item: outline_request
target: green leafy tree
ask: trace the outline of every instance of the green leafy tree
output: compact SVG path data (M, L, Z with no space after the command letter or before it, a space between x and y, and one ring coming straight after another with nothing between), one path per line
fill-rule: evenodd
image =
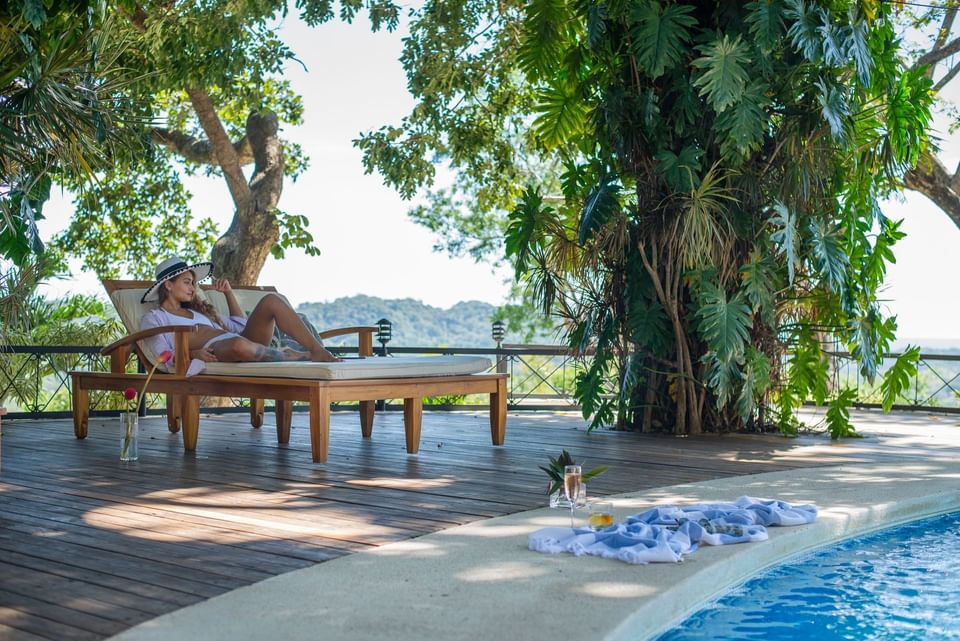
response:
M952 134L960 124L960 112L955 104L948 96L950 86L956 88L954 81L960 71L960 63L955 56L960 49L960 25L956 22L960 4L952 0L932 0L924 3L899 3L898 26L903 36L913 68L921 71L932 81L931 91L936 95L938 109L948 123ZM944 158L953 154L945 153L939 141L934 140L921 154L917 164L906 173L904 179L905 186L926 196L942 210L956 225L960 228L960 164L952 172Z
M44 249L35 225L50 194L52 178L59 177L81 187L95 170L103 168L116 154L141 148L138 113L125 94L133 78L117 61L129 45L121 30L100 4L78 0L12 0L0 6L0 258L22 266Z
M175 3L164 0L116 0L107 4L122 38L131 43L117 61L137 79L124 92L150 124L139 131L148 148L142 153L114 154L110 167L98 173L96 183L82 193L69 178L64 183L78 194L70 226L56 241L66 252L82 257L85 267L106 278L124 271L145 277L160 258L176 252L188 258L204 258L211 252L219 274L238 283L254 284L269 254L279 257L292 246L317 254L304 216L281 211L279 203L285 177L299 175L308 163L299 146L282 138L282 127L302 122L302 102L282 76L283 65L296 56L278 37L274 28L288 10L283 0L221 0ZM301 0L295 4L301 18L312 27L336 17L351 22L362 9L368 12L373 29L396 27L399 16L399 6L386 0ZM229 191L234 216L228 228L220 233L209 218L193 219L182 175L199 172L222 177Z
M368 162L404 193L431 180L431 172L414 158L441 157L477 185L498 185L500 193L521 193L507 220L505 251L543 310L563 319L572 348L596 354L578 380L577 395L593 423L687 432L775 423L792 430L794 408L810 395L823 403L830 394L824 341L836 338L857 358L862 375L872 380L896 330L895 319L881 317L876 295L900 231L881 211L877 201L892 192L925 150L931 83L922 68L910 68L901 61L888 3L760 0L747 3L644 2L640 3L545 0L514 4L473 1L450 10L446 3L427 2L414 21L404 60L418 105L403 124L361 138ZM517 152L536 153L540 164L560 167L560 203L545 199L553 184L517 185ZM847 416L840 401L830 416L839 435ZM516 122L525 144L510 146ZM497 100L499 87L509 87L513 98ZM479 159L505 158L503 168Z

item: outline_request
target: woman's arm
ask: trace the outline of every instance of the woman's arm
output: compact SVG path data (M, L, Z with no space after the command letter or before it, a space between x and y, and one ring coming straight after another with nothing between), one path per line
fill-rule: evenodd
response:
M228 307L229 316L234 316L242 318L246 317L238 302L230 284L227 279L216 279L212 284L215 291L218 291L224 294Z

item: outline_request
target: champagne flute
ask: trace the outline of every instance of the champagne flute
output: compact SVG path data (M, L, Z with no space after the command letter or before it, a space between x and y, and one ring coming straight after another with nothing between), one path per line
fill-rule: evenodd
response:
M568 501L570 506L571 529L574 527L574 511L580 498L582 479L581 465L568 465L564 467L564 494Z

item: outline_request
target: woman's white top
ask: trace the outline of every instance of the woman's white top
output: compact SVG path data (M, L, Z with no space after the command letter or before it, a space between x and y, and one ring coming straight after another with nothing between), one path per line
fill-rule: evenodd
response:
M246 318L241 316L231 316L222 318L226 327L222 327L213 322L209 317L194 310L185 310L191 312L192 318L183 317L159 307L147 312L143 315L140 326L141 330L165 326L185 326L202 325L231 332L242 333L246 326ZM175 355L174 342L174 333L169 332L160 334L144 339L146 346L156 354L160 354L166 350ZM187 372L188 376L196 374L204 368L204 361L197 359L192 359ZM175 359L171 358L166 367L167 371L173 371Z

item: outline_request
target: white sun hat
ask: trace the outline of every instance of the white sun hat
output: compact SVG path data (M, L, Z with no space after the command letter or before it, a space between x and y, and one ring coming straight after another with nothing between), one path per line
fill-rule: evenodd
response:
M141 299L142 303L154 302L158 301L158 290L163 283L184 273L190 271L194 273L195 279L198 282L208 277L213 269L213 264L209 262L203 262L190 265L180 257L172 257L160 263L156 269L156 281L144 294Z

